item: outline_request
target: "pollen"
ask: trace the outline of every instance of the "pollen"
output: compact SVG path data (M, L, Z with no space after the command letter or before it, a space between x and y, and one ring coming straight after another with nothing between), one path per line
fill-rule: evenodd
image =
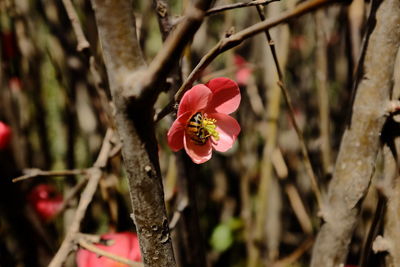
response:
M214 137L214 138L217 142L219 139L219 134L217 130L216 131L216 126L217 120L209 118L204 118L203 121L203 125L204 129L208 132L210 136Z

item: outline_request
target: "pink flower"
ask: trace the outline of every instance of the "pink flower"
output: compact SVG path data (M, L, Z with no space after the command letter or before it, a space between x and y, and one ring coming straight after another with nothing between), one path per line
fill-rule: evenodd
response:
M121 233L115 233L105 234L101 236L101 239L107 241L112 244L96 244L97 247L104 250L119 256L129 259L133 261L141 261L141 256L139 244L138 239L136 234L128 232L123 232ZM99 266L106 267L122 267L127 265L113 260L104 256L100 256L93 252L83 249L79 249L76 256L77 266L80 267L95 267Z
M11 131L10 127L6 124L0 121L0 150L2 150L8 147L9 144L11 139Z
M35 211L43 221L49 221L57 214L61 207L63 202L63 198L61 194L56 190L56 188L51 185L42 184L38 185L32 189L28 197L29 202Z
M234 63L236 67L236 71L235 76L237 83L242 86L246 86L248 84L252 74L252 68L250 68L248 63L244 58L239 55L235 55L234 58Z
M211 80L206 84L199 84L193 87L185 93L179 105L177 117L167 134L168 138L168 144L173 151L178 151L184 147L187 153L193 161L198 164L208 161L212 155L212 148L223 153L232 147L240 131L240 126L236 120L228 115L236 110L240 103L241 97L238 85L233 81L227 78L220 77Z

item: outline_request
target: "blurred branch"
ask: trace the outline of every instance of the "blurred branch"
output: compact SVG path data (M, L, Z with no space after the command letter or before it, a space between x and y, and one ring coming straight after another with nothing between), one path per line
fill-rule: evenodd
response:
M322 214L325 222L318 235L312 254L311 267L317 267L322 266L331 267L345 264L349 244L359 216L361 203L367 192L375 167L376 158L381 144L380 140L383 126L386 121L385 108L390 99L393 82L394 66L400 43L400 33L398 25L400 24L400 2L396 0L386 0L382 1L373 1L370 18L365 38L365 45L355 83L356 92L350 122L344 133L340 147L335 169L328 191L327 201Z
M228 10L239 8L254 6L263 5L267 5L273 2L281 1L279 0L252 0L254 1L240 3L236 3L222 6L218 6L207 10L206 15L209 16L214 15L221 12Z
M83 32L79 19L72 2L70 1L72 0L62 0L63 4L65 8L69 19L70 19L72 26L74 32L77 39L78 44L77 45L77 51L80 52L90 47L89 43L86 38Z
M136 262L109 252L102 249L96 246L83 237L79 237L76 241L81 247L92 252L97 254L99 258L103 256L113 260L127 265L133 267L143 267L143 263Z
M87 169L79 169L67 170L49 171L45 171L38 169L25 169L24 172L26 174L13 179L12 180L14 183L32 178L44 176L67 176L82 175L87 173Z
M309 237L294 251L289 255L284 258L279 260L272 264L272 267L282 267L289 266L293 263L294 263L306 252L311 248L314 242L314 241L313 237Z
M274 212L275 210L271 208L273 202L280 202L270 198L274 195L272 192L278 190L274 186L276 187L276 177L273 172L272 155L277 145L279 127L278 120L281 110L281 92L277 84L270 84L268 80L264 80L265 86L269 89L268 94L265 114L266 122L266 128L263 134L265 142L261 159L260 174L260 180L257 192L257 204L255 213L254 240L255 243L248 258L248 263L249 267L255 267L260 265L263 261L263 254L268 261L273 260L277 255L276 251L279 244L281 228L279 228L279 224L271 224L272 220L279 221L279 212ZM280 81L282 76L274 45L269 30L264 31L267 38L267 44L272 52L272 59L266 55L264 71L265 75L271 77L274 81L277 77ZM279 56L284 65L286 64L289 47L289 38L287 33L286 37L280 43L282 50ZM265 20L262 8L259 6L256 7L260 20ZM273 233L270 237L266 225L272 226L276 225L272 231ZM278 75L276 75L274 69L266 67L274 64L277 65ZM265 245L267 248L267 253L260 252ZM282 32L289 29L279 28L282 37ZM257 243L264 245L256 246ZM273 10L269 10L270 15Z
M161 33L162 39L164 42L167 38L170 32L172 27L169 19L168 8L169 10L168 3L168 2L164 0L153 0L153 8L155 11L157 15L157 19L159 24L159 26Z
M282 153L279 148L276 148L272 155L272 161L273 165L278 177L285 182L284 188L289 200L291 206L298 220L303 231L309 236L312 232L312 224L311 219L305 208L304 204L296 187L291 181L288 181L288 169L284 160Z
M74 248L74 242L76 235L79 231L81 222L85 214L88 207L92 200L95 193L102 174L101 168L105 167L106 163L107 163L109 151L111 150L111 145L110 140L112 139L113 133L110 128L107 132L97 159L92 168L88 169L87 173L89 180L82 194L71 224L68 229L68 231L59 249L49 265L49 267L62 267L67 257Z
M64 199L61 206L57 212L54 216L55 217L56 217L63 212L69 207L70 203L78 194L87 183L88 181L87 177L85 177L85 179L80 180L74 187L70 189L70 190Z
M315 15L316 29L316 82L319 111L319 125L321 145L320 146L323 170L323 174L326 175L331 172L332 164L332 156L330 138L330 118L328 86L328 68L327 49L327 45L324 21L325 15L320 9Z
M293 9L282 13L281 15L276 18L272 18L255 24L243 30L229 36L221 40L205 55L203 57L176 93L174 99L155 116L155 121L158 121L173 111L175 103L179 102L183 95L199 77L201 73L217 56L230 49L237 46L247 39L266 30L283 23L286 23L291 20L305 14L313 11L326 5L335 3L341 0L310 0L300 4Z
M61 246L49 265L49 267L55 267L62 266L65 261L67 257L73 249L75 236L79 231L81 221L84 217L87 208L92 200L97 188L98 183L103 173L97 168L92 168L89 173L90 177L89 181L85 189L82 193L79 203L72 222L68 229L65 239L63 241Z

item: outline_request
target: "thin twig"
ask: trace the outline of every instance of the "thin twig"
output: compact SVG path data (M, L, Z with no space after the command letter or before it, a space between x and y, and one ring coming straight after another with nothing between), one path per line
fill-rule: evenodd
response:
M290 95L285 85L284 80L283 74L281 68L279 64L278 57L276 52L275 45L267 28L265 31L264 30L273 58L274 62L278 76L279 81L277 82L283 94L286 103L289 110L289 115L299 140L300 144L301 151L305 160L305 165L307 173L311 180L312 189L314 192L317 202L319 208L322 209L322 202L321 195L320 191L318 187L317 179L312 167L310 158L309 157L303 134L296 121ZM261 20L265 22L265 17L262 11L261 6L257 6L257 10Z
M178 204L178 206L174 213L172 218L169 224L169 229L172 230L175 228L181 217L182 212L188 207L189 201L188 197L186 196L181 199L181 200Z
M50 171L46 171L38 169L27 169L23 171L26 173L26 174L13 179L12 180L13 183L33 178L43 176L66 176L81 175L86 174L87 170L85 169L62 170Z
M77 39L78 44L77 45L77 51L80 52L84 50L85 49L90 47L89 43L86 38L83 32L78 16L72 3L71 0L62 0L64 6L66 10L68 16L71 22L73 30Z
M162 39L164 42L166 40L170 32L172 27L171 24L169 17L168 11L169 7L168 6L168 2L165 0L153 0L153 8L157 15L157 19L158 21Z
M66 208L69 207L70 203L77 195L87 183L88 181L87 177L85 177L85 179L80 180L78 184L77 184L69 191L67 195L64 199L60 208L54 216L55 217L59 215L57 214L60 214L65 211Z
M316 198L319 209L323 210L322 198L320 191L318 187L317 179L312 167L310 158L309 157L307 147L306 148L304 137L301 130L298 125L295 119L294 113L294 109L292 103L291 98L287 89L284 84L280 81L277 82L282 91L284 96L285 101L289 109L289 114L290 118L299 140L300 144L301 151L303 155L305 162L306 171L308 175L311 180L311 186Z
M208 10L207 9L206 16L216 15L215 14L228 10L239 8L254 6L263 5L267 5L273 2L281 1L279 0L254 0L254 1L238 3L221 6L215 7Z
M77 241L78 244L85 249L95 253L99 256L103 256L113 260L127 265L133 267L143 267L143 263L136 262L109 252L102 249L89 242L89 241L84 238L80 237Z
M284 258L272 264L273 267L281 267L288 266L292 263L293 263L302 256L305 252L311 248L314 242L314 241L313 237L309 237L294 251L291 254Z
M197 0L194 5L189 6L185 13L185 17L183 22L179 24L177 28L171 33L165 42L163 48L152 61L148 67L145 73L140 75L142 77L141 81L137 83L138 87L126 93L126 96L135 98L139 96L140 99L152 99L160 93L160 87L155 85L163 83L166 77L178 61L185 47L190 41L202 23L207 9L211 6L211 0ZM134 75L132 75L133 80L138 78Z
M66 10L68 17L70 20L75 35L78 43L77 46L77 51L83 53L87 60L90 66L89 70L92 75L94 81L94 85L99 96L102 108L103 108L102 112L105 112L107 119L107 124L110 124L112 121L112 116L110 107L108 103L108 99L106 95L103 87L105 83L103 79L98 70L96 61L90 50L90 45L85 36L79 18L71 0L62 0L63 4Z
M174 110L174 105L179 102L183 95L199 77L201 73L216 57L229 49L237 46L247 39L255 35L280 24L285 23L291 20L328 4L339 2L335 0L311 0L300 4L293 9L285 12L278 17L269 19L255 24L247 28L221 40L203 57L176 93L174 99L169 102L165 108L155 115L155 122L160 120Z
M323 171L323 175L326 175L331 172L332 166L332 155L330 137L330 120L328 82L328 68L327 47L327 43L325 35L324 14L322 10L318 10L315 15L315 19L316 25L320 25L316 29L316 76L316 83L318 100L319 116L320 141L321 143L320 147Z
M58 267L62 266L70 252L73 250L74 242L76 235L79 231L81 222L85 214L88 207L92 200L95 193L102 174L101 168L105 166L107 162L109 151L111 150L111 146L110 141L113 135L113 131L109 128L105 137L100 151L97 159L93 167L87 170L87 174L90 179L82 194L72 222L64 239L59 249L56 254L53 258L48 267Z
M101 170L97 168L92 168L89 175L90 177L89 181L85 189L82 194L76 211L72 222L68 229L68 232L61 245L61 246L53 258L48 267L61 267L69 254L73 249L74 241L76 233L78 233L80 228L80 224L86 212L87 208L92 200L102 174Z

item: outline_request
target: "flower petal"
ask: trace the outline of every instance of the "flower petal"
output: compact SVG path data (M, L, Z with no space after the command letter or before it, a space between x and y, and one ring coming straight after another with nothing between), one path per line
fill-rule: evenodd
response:
M221 77L210 80L205 86L209 87L213 94L211 98L207 108L210 112L214 110L221 113L229 114L235 111L238 107L240 103L241 99L240 90L237 84L232 80L224 77Z
M184 144L183 146L184 135L186 123L189 118L191 114L191 112L186 112L177 118L172 125L167 134L168 142L168 144L172 150L176 152L183 148Z
M192 160L194 163L199 164L203 163L207 161L211 158L212 154L212 148L210 140L206 140L208 141L203 145L198 145L193 142L192 141L189 136L188 137L185 133L184 138L184 145L186 152Z
M198 111L205 109L208 103L212 93L210 89L203 84L199 84L193 87L185 93L181 100L178 111L178 117L184 113L187 112L191 111L192 114Z
M222 152L226 151L232 147L237 137L240 132L241 128L237 121L232 117L228 115L220 113L215 113L207 115L217 120L216 125L216 130L219 134L219 140L212 142L212 145L215 150Z

